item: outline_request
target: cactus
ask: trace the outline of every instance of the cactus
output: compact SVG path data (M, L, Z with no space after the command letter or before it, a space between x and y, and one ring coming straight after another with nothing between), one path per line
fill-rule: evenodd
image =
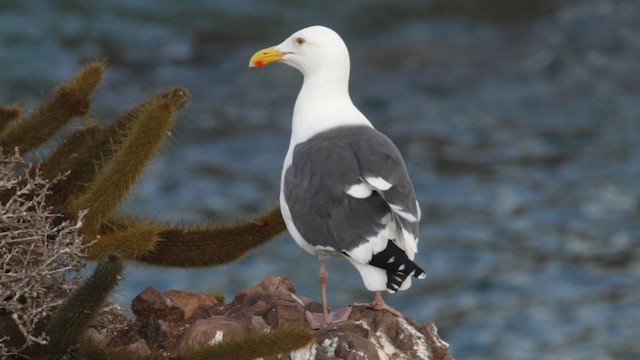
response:
M68 172L71 168L74 161L79 157L84 144L91 143L102 130L101 125L93 125L85 128L79 129L66 138L62 144L46 158L41 162L39 167L43 177L47 179L53 179L61 173Z
M11 105L7 106L0 106L0 137L4 131L9 125L12 122L20 117L21 112L20 108L16 105Z
M109 253L117 253L127 259L136 259L151 251L154 247L158 239L158 230L152 224L142 221L122 221L118 226L117 230L106 233L100 235L100 239L94 245L90 247L88 255L93 259L98 259Z
M44 177L51 179L62 173L69 174L55 184L48 204L59 208L69 218L74 218L81 209L88 209L82 231L87 241L97 240L89 250L90 257L97 260L109 253L117 253L126 259L164 266L198 267L223 264L237 259L251 249L264 243L286 229L277 207L249 221L220 225L216 224L194 227L175 226L139 220L113 218L112 214L131 188L172 127L176 112L186 105L188 98L187 89L174 88L153 96L129 110L108 126L93 125L74 132L40 164ZM103 76L104 68L101 63L92 63L79 72L72 82L59 86L56 97L33 115L10 127L0 138L0 143L4 148L14 145L30 150L50 137L73 116L87 113L89 106L89 98ZM16 107L5 106L0 114L10 114L4 118L16 118L19 112ZM56 120L55 125L41 125L44 120ZM34 132L35 136L24 136L24 131Z
M182 228L178 227L159 229L158 233L158 240L155 245L154 250L134 259L149 264L165 266L179 266L200 267L224 264L239 258L248 251L270 240L277 235L281 233L285 226L278 206L252 220L232 224Z
M83 359L100 360L155 360L167 358L167 356L156 353L154 353L147 355L142 355L130 352L123 349L113 349L88 342L81 342L79 352L79 358Z
M53 353L64 351L66 347L76 344L83 329L87 326L117 282L122 270L121 259L162 266L195 267L218 265L236 260L253 248L267 242L286 229L278 207L245 221L228 224L206 224L198 226L180 226L126 217L114 217L113 213L127 194L163 141L173 125L176 113L186 105L188 98L187 89L174 88L151 97L126 112L109 125L89 125L72 133L38 165L45 179L57 179L51 188L52 192L46 199L47 203L64 215L60 220L73 220L81 210L87 209L81 230L91 259L103 259L83 287L72 295L46 326L52 340L45 350ZM58 86L52 99L42 105L31 115L22 118L18 105L0 106L0 151L6 153L18 147L23 154L36 149L55 135L73 118L88 114L92 95L103 77L105 69L103 63L95 62L85 66L71 82ZM300 329L281 329L247 338L248 344L269 344L259 356L297 348L309 342L312 335ZM191 355L193 359L237 346L248 348L243 339L200 350ZM99 349L86 344L86 354L94 354L93 358L132 358L108 349ZM67 174L64 178L58 179L58 174ZM0 193L0 200L9 195Z
M123 263L117 255L109 255L99 263L91 276L87 279L83 285L74 292L70 296L49 322L46 331L49 336L49 342L45 349L47 354L59 353L71 346L76 345L81 334L86 328L105 302L108 296L120 280L123 269Z
M35 113L19 122L16 126L7 128L0 136L0 144L6 153L12 151L14 147L19 147L22 154L32 151L49 139L59 130L69 122L73 117L85 115L90 110L90 97L104 75L104 64L95 61L83 68L71 83L61 85L57 88L53 99L39 108Z
M70 188L70 184L77 179L77 169L75 166L78 162L80 158L86 154L87 150L96 139L104 131L101 125L93 125L80 129L73 133L54 151L40 163L40 168L43 177L50 180L55 178L60 174L67 174L64 178L59 179L52 185L52 193L46 199L48 204L57 208L64 208L65 204L71 197L74 192ZM70 169L74 169L73 174Z
M268 211L254 219L230 224L221 224L194 226L174 226L163 224L158 224L150 221L127 219L110 219L102 227L99 241L90 248L89 256L94 259L100 258L111 252L117 252L127 259L159 266L186 267L204 267L228 263L239 258L252 249L272 239L283 231L285 225L280 213L280 208L276 206L272 210Z
M227 340L217 344L205 346L190 352L184 356L184 360L205 360L209 359L230 360L251 360L268 356L272 356L293 351L309 344L314 338L309 329L298 326L296 327L288 327L278 328L267 332L251 334L240 339Z
M211 359L222 360L249 360L284 354L306 346L314 340L314 336L309 329L299 326L292 326L274 329L266 332L257 332L238 339L227 340L217 344L200 347L176 358L183 360L207 360ZM133 354L121 349L113 349L86 342L81 343L80 353L84 358L91 359L117 360L121 359L140 360L149 360L167 357L161 354L155 353L147 355Z
M75 214L82 209L90 209L85 218L86 226L86 233L97 233L99 226L116 208L136 181L164 138L171 128L175 117L176 105L186 102L187 94L186 90L176 90L177 96L166 99L160 98L148 103L139 112L129 128L122 142L112 158L105 166L101 173L89 187L87 191L71 203L68 211Z
M155 95L126 112L107 127L92 125L74 132L40 164L43 176L51 179L62 173L68 173L67 177L56 183L48 203L61 209L71 219L82 209L88 209L83 230L88 241L99 239L90 251L91 258L97 259L112 251L128 259L157 265L197 267L222 264L237 259L251 249L271 239L286 228L277 208L246 222L223 225L209 225L189 228L129 219L115 219L110 216L131 188L172 127L176 112L186 105L188 98L187 89L175 88ZM15 146L30 151L50 138L73 117L88 112L90 96L104 74L104 66L97 62L87 65L70 83L59 86L53 100L41 106L36 113L8 128L0 137L0 144L5 149ZM5 123L15 120L20 112L17 106L0 107L0 120Z
M176 111L185 107L188 93L184 88L175 88L156 95L136 106L122 115L109 126L96 134L94 138L86 142L79 143L74 154L60 171L73 170L60 183L51 201L52 205L63 207L72 199L76 197L86 190L106 164L126 139L131 126L139 119L143 111L147 111L149 107L162 101L168 101ZM72 142L71 136L67 141Z

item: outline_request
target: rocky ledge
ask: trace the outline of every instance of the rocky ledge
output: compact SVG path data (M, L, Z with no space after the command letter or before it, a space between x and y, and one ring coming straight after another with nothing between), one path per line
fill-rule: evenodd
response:
M321 304L296 295L295 287L287 278L271 276L254 287L239 293L231 303L223 304L221 299L211 294L196 294L173 290L162 292L148 287L133 300L131 309L135 315L116 331L98 321L87 333L87 337L92 343L144 356L159 353L179 358L205 345L230 340L239 340L252 334L288 327L308 327L304 313L308 309L316 310ZM262 358L267 359L296 360L319 359L436 359L440 360L453 359L448 353L448 344L438 336L435 324L430 321L421 325L410 319L396 317L385 311L374 311L363 305L354 307L347 321L333 324L323 329L313 331L313 339L307 346L287 354Z

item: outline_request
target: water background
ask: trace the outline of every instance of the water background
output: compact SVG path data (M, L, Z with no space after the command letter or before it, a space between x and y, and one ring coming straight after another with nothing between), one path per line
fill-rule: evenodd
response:
M156 91L175 85L187 87L193 96L170 139L124 205L122 210L160 220L202 223L249 217L271 207L277 201L281 164L288 145L292 107L302 79L296 71L281 65L249 70L248 59L257 50L278 43L294 31L312 24L326 24L341 33L350 49L352 61L351 97L377 127L395 141L404 155L423 210L420 250L417 260L429 273L427 280L417 282L410 291L386 297L391 304L418 321L435 320L454 357L466 359L640 359L640 57L640 2L628 0L562 0L318 1L155 1L142 4L123 0L105 2L0 0L0 101L34 107L59 82L69 78L89 59L105 59L110 66L104 83L97 93L91 115L74 123L76 127L95 122L106 122ZM229 297L272 274L289 276L301 295L319 300L316 262L284 235L229 266L199 270L165 269L131 265L118 291L117 300L128 306L133 296L146 287L220 292ZM372 299L348 261L329 262L329 300L334 307Z

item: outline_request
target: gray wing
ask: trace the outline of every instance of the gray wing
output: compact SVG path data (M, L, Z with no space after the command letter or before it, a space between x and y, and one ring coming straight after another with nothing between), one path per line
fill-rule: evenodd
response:
M412 260L417 247L418 224L420 213L413 188L400 153L394 144L385 136L373 128L361 126L339 127L322 133L294 147L292 163L285 173L284 194L295 226L305 240L315 247L343 253L362 263L370 263L373 257L387 248L390 239Z

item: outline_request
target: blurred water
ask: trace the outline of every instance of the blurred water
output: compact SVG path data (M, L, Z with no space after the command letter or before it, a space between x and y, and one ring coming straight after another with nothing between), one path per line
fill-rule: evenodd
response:
M136 188L123 210L162 220L203 222L245 217L271 207L277 200L280 168L288 143L291 109L301 81L299 73L280 65L258 70L246 68L253 51L279 42L298 28L319 23L333 27L344 36L352 55L352 97L374 124L398 144L405 157L423 208L422 239L418 261L431 275L407 292L387 297L390 303L419 321L435 320L453 355L461 359L628 359L640 358L640 269L638 265L640 229L640 3L631 0L549 1L450 0L416 2L372 1L263 1L258 3L238 1L156 2L136 5L124 0L99 3L74 1L4 1L0 5L0 102L34 105L54 84L70 77L88 59L105 58L111 66L105 82L96 97L93 114L76 125L108 120L155 91L177 84L189 88L193 96L171 139ZM126 304L146 286L202 291L215 290L230 296L272 274L287 275L304 296L319 299L316 262L284 235L230 266L200 270L180 270L129 266L117 299ZM356 272L346 261L331 261L329 300L335 306L370 300Z

